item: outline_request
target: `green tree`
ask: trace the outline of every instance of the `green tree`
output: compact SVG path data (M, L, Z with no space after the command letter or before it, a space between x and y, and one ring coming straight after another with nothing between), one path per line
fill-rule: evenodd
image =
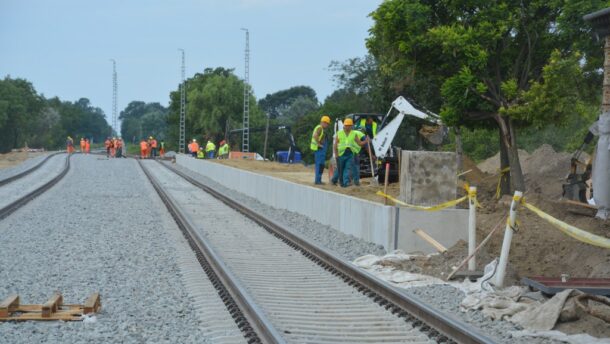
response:
M244 83L234 74L233 69L219 68L206 68L203 73L198 73L186 81L186 138L188 142L193 138L200 140L209 138L215 141L225 138L226 133L231 129L242 128ZM179 136L180 94L179 89L170 93L169 120L168 134L170 147L177 147ZM250 99L250 127L256 127L264 125L265 121L263 113L257 104L253 93ZM262 140L259 136L250 136L250 151L262 151ZM229 142L235 149L241 148L241 136L236 136Z
M259 106L264 112L270 116L270 119L281 119L291 107L296 100L301 99L309 99L313 103L318 104L316 93L310 86L295 86L288 89L283 90L267 95L258 102Z
M22 147L27 143L32 145L32 141L28 142L36 133L31 130L39 119L44 105L43 98L38 94L31 83L23 79L12 79L6 76L4 80L0 80L0 152L8 152L13 148Z
M581 113L587 100L594 98L592 90L600 84L601 46L592 40L589 26L581 20L584 14L608 6L608 2L596 0L582 1L554 0L509 1L453 0L387 0L371 14L374 22L367 45L371 53L378 59L382 73L391 76L396 87L416 92L408 93L417 101L439 111L446 125L474 128L495 126L499 132L502 167L510 166L510 176L503 185L503 192L510 192L509 180L514 189L526 190L517 152L517 128L531 126L541 128L551 123L562 126L571 113ZM421 87L421 92L414 90L416 86ZM436 97L437 101L430 101L429 97Z
M166 137L168 112L167 108L158 103L147 103L140 101L132 101L127 106L120 114L119 118L121 121L121 135L124 139L134 143L139 141L140 139L152 136L163 141Z

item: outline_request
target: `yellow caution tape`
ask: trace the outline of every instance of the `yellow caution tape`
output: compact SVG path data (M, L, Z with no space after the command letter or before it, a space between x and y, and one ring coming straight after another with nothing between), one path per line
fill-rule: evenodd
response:
M466 192L469 199L473 199L474 201L475 206L478 208L482 208L481 204L478 201L476 197L477 196L477 192L475 188L475 190L470 190L470 186L468 183L464 183L463 187Z
M510 171L510 167L507 167L503 169L498 171L498 173L500 173L497 185L496 192L496 199L499 199L501 195L501 185L502 177L507 173Z
M386 194L381 191L377 191L377 195L384 197L394 202L403 206L419 210L426 211L436 211L455 206L456 205L468 199L468 195L455 200L449 201L438 205L432 206L420 206L408 204L394 198Z
M600 247L610 249L610 239L595 235L568 224L555 218L536 207L526 202L522 198L521 204L528 209L557 228L564 233L575 239L588 244Z

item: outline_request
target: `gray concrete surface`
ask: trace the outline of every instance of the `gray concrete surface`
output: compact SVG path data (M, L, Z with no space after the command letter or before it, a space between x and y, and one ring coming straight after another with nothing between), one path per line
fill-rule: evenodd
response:
M457 177L457 161L455 153L449 152L409 151L402 151L401 161L400 182L400 195L399 199L409 204L426 206L435 205L452 200L456 198Z

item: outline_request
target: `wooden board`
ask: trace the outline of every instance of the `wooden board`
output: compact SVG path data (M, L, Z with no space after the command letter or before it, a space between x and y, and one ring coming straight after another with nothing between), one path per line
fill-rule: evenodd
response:
M63 296L59 293L55 293L48 301L43 304L29 304L19 305L19 295L12 295L5 299L0 304L0 321L28 321L32 320L55 321L79 321L83 320L83 315L97 312L101 307L100 297L99 293L95 293L88 297L83 305L77 304L63 304Z

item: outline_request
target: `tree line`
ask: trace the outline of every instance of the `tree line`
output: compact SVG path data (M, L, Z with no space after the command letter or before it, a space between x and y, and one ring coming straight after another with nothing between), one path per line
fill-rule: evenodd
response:
M93 106L87 98L81 98L75 102L63 101L56 97L47 99L36 91L32 83L24 79L7 77L0 81L0 153L6 153L15 148L21 148L27 146L33 148L44 148L48 150L65 148L66 138L70 136L77 140L81 137L86 137L96 142L102 142L106 136L111 135L111 128L108 124L101 109Z

